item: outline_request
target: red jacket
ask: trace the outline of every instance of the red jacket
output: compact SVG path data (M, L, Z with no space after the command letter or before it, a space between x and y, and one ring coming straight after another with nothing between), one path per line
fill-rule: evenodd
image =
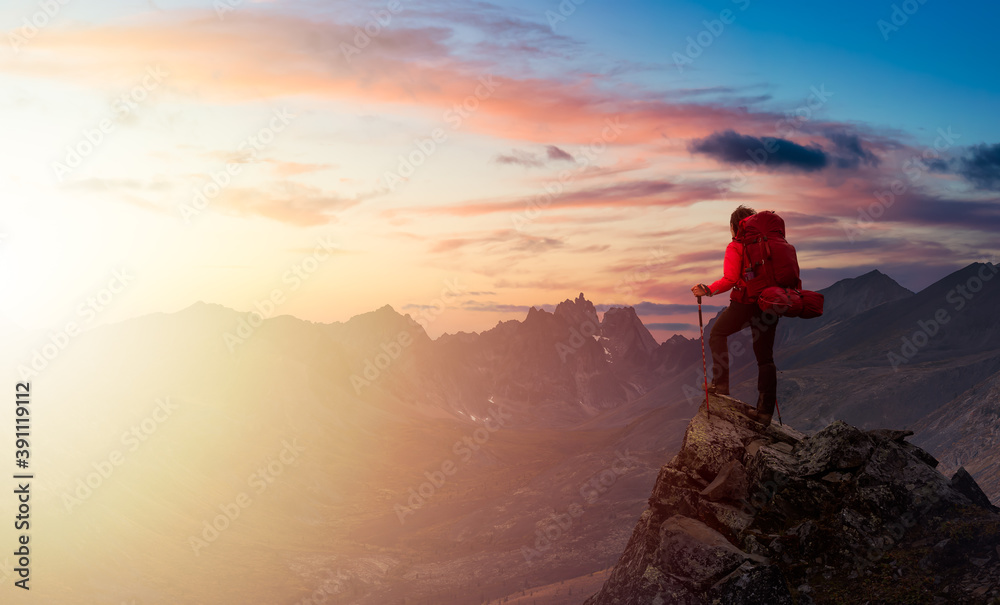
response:
M710 285L709 289L713 295L722 293L733 288L740 278L742 270L743 245L734 239L728 245L725 252L724 263L724 276ZM736 301L739 294L739 290L732 290L730 298Z

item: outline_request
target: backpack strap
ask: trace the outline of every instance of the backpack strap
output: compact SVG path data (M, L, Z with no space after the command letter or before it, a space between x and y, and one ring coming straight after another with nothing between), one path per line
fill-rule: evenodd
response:
M737 280L733 288L739 290L746 290L745 284L747 283L745 278L747 263L746 243L738 239L736 240L740 242L741 254L741 259L739 272Z

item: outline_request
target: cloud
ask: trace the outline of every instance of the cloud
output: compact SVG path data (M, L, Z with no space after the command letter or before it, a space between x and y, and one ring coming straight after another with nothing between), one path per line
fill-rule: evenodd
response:
M545 252L551 249L562 247L565 245L563 241L552 237L545 237L531 236L524 234L520 234L511 246L512 250L536 253L540 253Z
M501 278L495 281L494 287L499 288L528 289L542 289L547 290L552 289L556 290L573 291L580 285L577 283L572 283L568 280L564 281L560 281L557 277L551 277L547 276L540 279L524 280L513 280L505 278Z
M467 301L461 304L462 309L471 311L494 312L511 312L526 313L531 309L532 305L503 304L490 301L485 302L471 301ZM537 309L542 309L551 312L555 311L556 305L533 305Z
M537 195L478 202L465 202L460 204L401 208L382 211L384 215L390 218L400 213L437 214L457 216L474 216L498 212L519 213L531 208L536 211L540 206L546 209L569 208L611 208L661 206L685 206L718 196L718 189L715 185L692 183L675 183L663 180L637 180L628 182L586 188L553 196Z
M428 250L432 253L443 253L452 251L463 247L480 243L487 241L491 241L486 239L480 240L472 238L449 238L436 241Z
M578 249L576 253L593 253L604 252L612 248L610 244L592 244Z
M462 51L464 55L473 51L484 59L495 57L501 51L506 57L514 53L532 58L542 54L552 55L578 51L581 43L569 37L555 33L549 25L538 20L538 14L530 9L519 9L509 5L501 6L487 1L453 0L444 0L430 4L407 6L408 18L419 17L478 30L481 35L473 38Z
M1000 191L1000 143L991 145L981 144L970 148L967 154L959 159L957 172L976 187L983 190Z
M0 57L0 72L70 82L113 91L141 76L148 65L161 65L168 74L163 85L173 94L191 97L207 103L237 103L298 97L355 101L390 107L404 104L440 118L441 111L483 90L483 80L490 82L491 95L480 103L475 120L466 120L462 128L513 140L549 144L555 132L562 144L589 145L605 136L614 146L662 142L662 137L691 138L722 128L771 129L783 118L779 112L753 112L730 102L668 98L661 91L615 90L594 79L572 74L542 77L530 75L529 69L500 69L499 58L477 59L459 51L469 40L460 34L464 19L475 27L520 34L535 29L539 44L557 44L560 39L524 19L507 20L495 10L486 22L469 11L454 15L441 11L447 26L404 26L385 28L358 53L345 58L341 44L355 39L357 24L330 20L315 21L286 14L262 13L248 6L220 21L212 11L180 11L100 25L76 23L52 30L32 42L32 51L15 58Z
M152 192L157 191L161 192L175 189L175 184L163 179L145 180L122 178L85 178L77 180L68 180L61 186L68 189L75 189L83 191L93 191L104 192L118 190L132 190Z
M786 223L786 227L790 228L793 226L797 227L809 225L826 224L828 225L837 223L837 219L832 217L815 215L792 211L784 211L780 213Z
M650 323L648 324L644 324L647 329L652 330L697 330L699 326L688 323Z
M611 308L619 308L633 306L639 316L658 316L685 313L697 313L697 305L669 304L644 302L637 305L609 304L595 304L595 310L602 313ZM467 301L461 304L461 308L468 310L478 311L527 312L531 306L551 312L556 309L556 304L528 305L504 304L492 302ZM716 312L724 308L723 306L702 305L703 312ZM689 324L660 324L664 325L691 325ZM656 324L645 324L649 327ZM651 308L656 311L650 312Z
M554 145L548 145L546 149L547 151L547 158L551 161L563 161L574 162L575 160L573 156L567 152Z
M949 158L936 157L930 158L924 157L920 160L928 172L940 174L956 174L962 177L976 189L987 191L1000 191L1000 143L989 145L984 143L966 148Z
M145 196L162 197L162 193L168 193L176 189L176 184L162 178L155 178L148 181L128 178L93 178L88 178L67 180L60 185L61 188L78 191L84 194L115 194L114 199L145 210L163 215L176 215L175 209L152 201Z
M657 316L687 313L697 313L698 308L697 304L659 303L644 301L634 305L612 304L605 304L595 305L595 309L602 312L614 307L621 307L632 306L640 316ZM721 310L725 306L717 306L702 304L703 311L716 311Z
M553 237L537 236L510 229L498 229L480 234L449 238L437 238L428 248L428 253L443 255L447 258L452 258L468 249L473 249L476 260L487 258L500 258L508 268L517 258L533 256L566 246L565 242Z
M933 173L947 173L950 169L949 161L939 158L936 158L925 161L925 163L929 171Z
M305 163L285 161L270 159L265 159L264 161L272 164L272 169L276 176L283 178L304 174L323 171L337 167L337 165L328 163Z
M331 223L337 221L335 213L353 206L375 195L371 194L351 198L347 198L326 192L317 187L286 181L282 181L265 188L239 188L231 187L226 189L208 204L208 209L242 217L259 216L285 223L301 226L311 226Z
M494 161L500 164L520 165L526 167L540 167L545 164L537 155L523 150L515 149L509 154L501 154L496 157Z
M653 303L649 302L643 302L636 305L610 304L595 304L595 310L602 313L611 308L619 308L632 306L640 316L658 316L688 313L697 313L697 305ZM494 301L483 301L467 300L457 305L462 309L471 311L515 313L527 313L532 306L538 309L553 312L558 304L536 304L532 305L520 304L498 303ZM645 325L650 329L682 330L691 329L697 329L697 325L682 323L653 323ZM715 313L724 308L724 306L702 305L703 312ZM401 308L406 309L423 309L429 305L408 304ZM481 294L494 294L491 292L484 292Z
M808 172L821 170L828 165L828 155L818 146L806 147L785 139L770 137L761 138L740 134L733 130L718 131L704 138L693 140L689 145L690 151L707 155L727 164L738 164L748 161L759 163L772 170L783 168Z
M861 164L876 167L880 164L880 159L870 151L864 148L862 141L858 135L842 131L838 132L830 132L826 136L834 145L834 149L840 154L833 158L838 168L849 169L855 169Z
M645 157L635 157L627 159L618 158L613 165L601 166L594 165L588 166L575 177L577 181L596 179L643 170L650 167L650 161Z
M501 154L496 157L494 161L501 164L511 164L534 168L535 167L542 167L552 162L560 161L575 162L574 157L570 154L562 149L554 145L546 146L544 154L530 152L518 149L514 149L508 154Z
M953 225L979 230L1000 231L1000 199L984 200L965 200L953 199L917 192L901 197L895 204L899 207L892 218L930 226Z

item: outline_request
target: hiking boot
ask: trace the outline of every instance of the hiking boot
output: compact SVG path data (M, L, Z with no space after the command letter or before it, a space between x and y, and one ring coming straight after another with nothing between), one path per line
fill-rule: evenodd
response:
M713 382L708 385L708 393L718 395L722 395L729 396L730 394L728 385L720 385Z
M748 411L747 416L751 419L761 424L766 428L770 425L772 419L774 407L775 407L773 394L769 396L764 393L759 393L756 409Z
M767 428L770 424L772 419L773 414L767 413L769 414L762 413L756 409L751 409L746 412L747 417L761 424L763 428Z

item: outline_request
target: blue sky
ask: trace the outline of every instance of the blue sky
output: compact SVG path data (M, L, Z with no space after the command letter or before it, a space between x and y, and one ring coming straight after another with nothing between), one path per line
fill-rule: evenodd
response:
M428 332L487 329L499 320L523 317L521 309L585 295L596 304L627 304L667 310L690 304L690 285L719 277L728 215L738 202L783 213L811 290L878 268L914 291L971 262L995 256L1000 225L1000 82L997 5L914 0L915 11L885 39L877 22L893 20L893 3L631 2L399 0L401 8L356 58L341 51L390 1L233 0L233 10L218 14L213 0L71 1L19 49L8 43L0 52L0 102L10 120L7 145L0 148L0 193L5 201L0 278L27 286L0 304L0 312L22 325L44 325L63 317L121 265L137 271L136 285L101 320L177 310L201 300L247 310L320 238L332 237L341 251L281 311L317 321L341 320L388 304L403 310L431 305L449 279L467 284L467 293ZM153 65L170 73L65 181L54 178L52 164L113 112L112 99L134 88ZM243 172L189 225L178 212L231 161ZM238 154L237 146L262 128L278 108L298 116L253 159ZM0 23L10 39L40 10L36 1L17 1L0 7ZM942 129L957 137L916 174L907 164L941 140ZM782 151L757 166L745 167L769 136L778 138ZM420 168L391 188L385 179L414 153ZM663 313L642 318L665 327L691 323L688 315ZM437 127L448 138L424 159L418 149ZM446 117L461 102L475 105L457 124ZM779 126L807 107L809 116L784 133ZM878 199L893 183L904 188L886 205ZM540 196L553 187L562 191L539 207ZM499 84L481 95L483 78Z

